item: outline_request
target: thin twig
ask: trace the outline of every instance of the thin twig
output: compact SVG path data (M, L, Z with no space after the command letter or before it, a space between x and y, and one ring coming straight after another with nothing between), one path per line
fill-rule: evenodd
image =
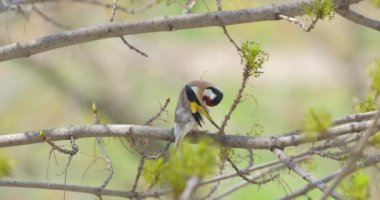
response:
M141 156L134 182L134 184L130 192L135 193L138 185L138 183L142 174L145 162L145 159L148 159L153 160L158 159L164 155L166 153L170 146L171 142L168 142L166 145L159 153L151 155L147 153L145 149L147 145L147 141L145 139L144 142L143 149L139 148L136 143L136 141L132 138L128 140L130 143L134 148ZM167 98L164 105L162 106L161 106L160 110L145 123L145 125L150 125L161 116L163 112L165 112L167 107L170 102L170 98Z
M272 173L281 169L285 167L287 165L275 165L277 166L268 167L261 171L258 171L253 175L249 177L248 178L252 180L255 179L257 179L266 175ZM222 198L228 195L245 186L249 184L247 181L243 181L237 184L238 185L233 186L226 190L224 192L213 198L213 200L217 200ZM271 177L278 177L278 175L275 175Z
M55 20L51 17L47 15L41 11L34 5L32 7L33 11L34 11L46 21L59 28L64 29L70 29L71 27L67 25L61 23Z
M107 177L105 178L103 182L99 187L103 189L106 187L112 178L113 174L113 168L112 163L109 156L106 151L104 146L104 142L102 138L100 137L96 137L96 141L97 145L101 152L103 157L103 160L106 164L106 166L108 173ZM93 116L94 120L94 124L98 125L101 121L101 117L99 115L97 107L95 103L93 103L92 106ZM97 157L93 158L96 159L96 158ZM102 197L100 196L99 196L100 198Z
M246 176L246 173L242 172L234 162L227 156L226 155L226 160L230 163L233 168L238 175L240 177L245 181L251 184L253 184L260 185L265 184L273 180L274 180L274 178L264 179L265 180L256 181L255 179L251 179Z
M123 43L129 47L130 49L135 51L141 55L141 56L148 57L148 55L142 51L133 46L134 45L129 44L123 36L120 37L120 38L123 42Z
M131 50L135 51L141 55L145 57L148 57L148 55L135 47L127 42L125 38L122 36L120 36L120 38L126 46L128 46ZM112 6L112 10L110 20L108 21L113 22L114 20L114 18L116 13L118 0L113 0Z
M170 102L170 98L167 98L163 106L161 106L160 111L156 113L157 114L153 116L144 124L147 125L152 125L153 121L157 120L166 109L168 105Z
M195 5L196 1L197 0L187 0L186 4L185 5L183 10L183 14L188 14L190 13L190 9Z
M139 165L138 168L137 175L135 177L134 185L133 185L131 190L130 192L134 193L136 190L140 177L141 176L145 161L145 158L142 156L140 159Z
M187 200L191 199L192 195L195 191L200 180L199 177L195 176L191 177L186 181L186 186L179 199L180 200Z
M108 184L112 178L114 172L113 171L112 163L105 149L103 139L100 137L96 137L96 141L99 148L102 154L103 158L103 160L106 164L106 166L108 173L107 177L105 178L103 182L99 187L101 188L105 188Z
M306 32L308 32L309 26L308 26L303 22L295 18L287 16L281 14L277 16L282 19L283 19L295 24L300 26L300 28Z
M116 15L117 4L118 0L113 0L112 5L112 12L111 13L110 22L113 22L114 21L115 13Z
M135 194L136 193L131 193L127 191L114 190L102 189L100 191L99 187L92 187L76 185L68 185L56 183L23 181L0 179L0 186L5 187L11 187L30 188L41 189L60 190L60 191L64 190L74 192L86 193L95 195L108 196L122 197L129 198L135 198L136 196L140 198L146 198L150 197L157 198L160 196L166 195L170 193L170 190L164 190L152 192L143 192Z

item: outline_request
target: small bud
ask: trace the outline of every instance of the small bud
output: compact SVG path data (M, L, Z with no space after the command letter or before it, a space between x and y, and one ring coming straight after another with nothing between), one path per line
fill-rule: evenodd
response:
M93 113L97 113L97 106L95 102L92 102L92 109Z

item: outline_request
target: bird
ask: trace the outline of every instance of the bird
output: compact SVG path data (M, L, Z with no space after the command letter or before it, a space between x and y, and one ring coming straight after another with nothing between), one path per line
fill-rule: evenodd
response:
M198 126L202 128L202 122L204 123L202 116L205 116L218 130L219 127L210 116L207 106L212 107L217 105L221 102L223 98L223 94L219 88L211 82L202 80L196 80L190 82L183 87L180 93L178 101L175 112L174 128L175 140L175 149L177 149L186 135L192 130L197 130Z

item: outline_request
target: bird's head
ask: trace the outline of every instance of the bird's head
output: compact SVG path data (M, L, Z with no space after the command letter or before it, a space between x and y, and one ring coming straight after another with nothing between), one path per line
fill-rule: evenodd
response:
M206 81L192 81L185 86L185 93L190 105L190 109L193 115L193 116L201 127L201 123L202 118L200 114L204 115L213 125L219 129L219 127L213 120L209 114L207 109L205 105L210 106L215 106L219 104L223 98L223 94L218 87L210 82Z

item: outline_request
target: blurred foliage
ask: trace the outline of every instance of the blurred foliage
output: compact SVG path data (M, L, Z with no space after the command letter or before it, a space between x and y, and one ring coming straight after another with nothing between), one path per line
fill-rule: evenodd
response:
M245 66L248 70L249 76L253 75L256 77L260 76L263 72L261 71L263 63L268 60L268 54L264 52L263 52L261 47L258 43L251 41L246 41L246 42L242 44L242 55L241 55L244 62Z
M330 20L333 18L334 14L335 0L313 0L313 2L311 6L305 3L303 3L303 8L304 14L308 15L314 18L323 19L327 18Z
M342 184L340 188L344 191L345 197L346 199L351 200L365 200L369 199L369 177L363 170L359 170L350 176L350 180L346 184Z
M161 158L154 160L146 160L145 163L143 170L142 175L145 181L150 184L154 184L158 182L163 180L162 173L161 174L164 163L162 156Z
M245 134L248 136L259 136L263 134L264 133L264 129L263 125L256 123L255 122L252 126L250 131Z
M10 161L9 158L2 153L0 151L0 178L4 176L9 176L11 174L12 166Z
M380 95L380 59L378 59L369 65L368 66L368 72L370 77L371 83L371 88L376 95Z
M378 7L380 7L380 0L370 0L370 2L374 5Z
M372 63L368 65L367 69L370 80L371 88L371 93L373 93L374 94L369 94L367 95L367 99L361 101L357 101L355 105L354 106L354 110L356 113L374 111L379 106L380 90L380 59L378 59Z
M355 105L354 106L354 111L357 113L373 111L376 109L375 104L375 100L373 96L369 94L368 96L367 94L367 99L361 101L357 101Z
M170 151L170 157L167 162L163 162L163 159L160 159L148 161L144 167L143 176L146 181L151 184L158 182L168 182L176 193L180 192L185 188L187 179L194 176L201 178L214 173L217 166L218 148L216 148L212 141L206 139L202 139L197 145L192 144L186 140L180 145L178 149Z
M380 148L380 131L376 132L369 140L369 144L373 145L377 148Z
M302 130L304 131L312 137L317 137L318 133L322 133L328 128L332 125L332 117L330 113L323 109L316 109L310 108L308 111L307 115L306 115L303 123Z

